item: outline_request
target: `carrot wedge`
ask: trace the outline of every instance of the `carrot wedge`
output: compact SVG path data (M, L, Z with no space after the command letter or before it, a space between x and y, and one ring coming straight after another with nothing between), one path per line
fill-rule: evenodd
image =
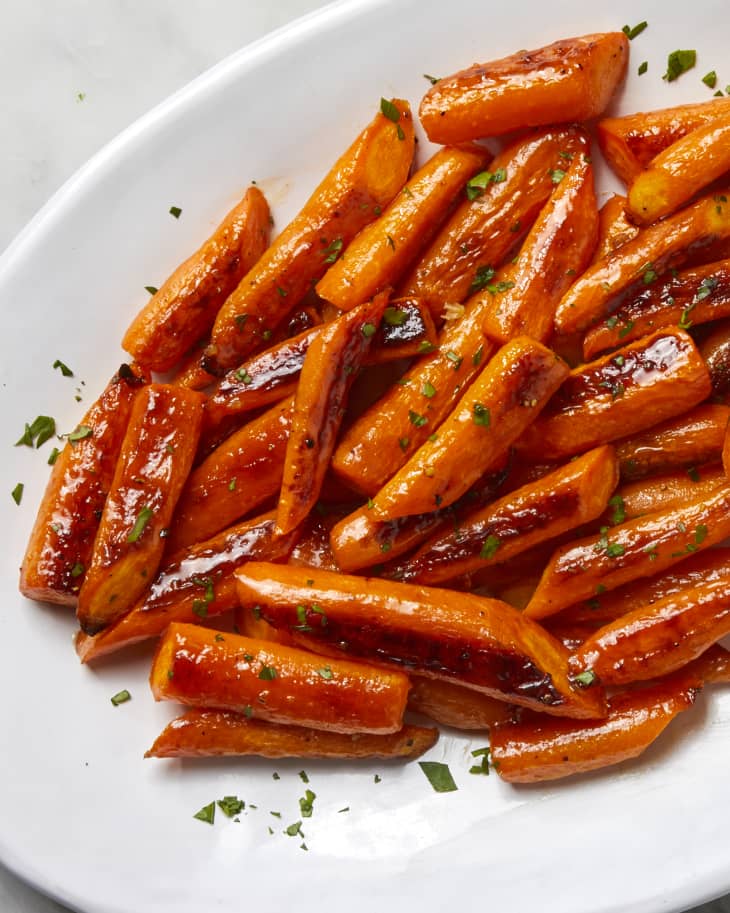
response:
M718 322L707 337L699 345L700 353L707 367L711 378L713 398L718 401L730 404L730 319L727 318Z
M554 714L581 717L601 716L604 708L601 689L574 687L565 675L567 652L538 626L507 604L469 594L333 573L316 569L251 562L235 573L242 607L256 610L267 622L294 634L304 643L321 644L348 655L467 686L493 697Z
M691 337L680 329L661 330L614 353L574 369L539 417L518 442L517 448L523 458L543 459L560 459L643 430L682 413L703 401L711 390L709 373Z
M419 116L430 141L438 143L459 143L467 140L500 135L529 126L588 120L603 113L625 72L629 54L628 38L621 32L610 32L563 39L536 50L518 52L510 56L483 64L476 64L465 70L438 80L423 98L419 110Z
M531 783L556 779L607 767L640 756L679 713L690 708L701 688L701 680L696 676L681 674L648 687L617 695L609 699L608 714L604 720L579 722L559 719L531 718L522 722L497 726L490 733L491 759L500 777L511 783Z
M360 733L347 734L306 728L299 726L272 723L231 712L196 708L190 710L170 723L157 738L145 757L168 758L176 757L189 758L197 757L256 756L274 759L285 758L362 759L396 759L411 760L420 756L438 741L438 729L407 724L395 733L379 735Z
M149 378L138 369L133 369L125 364L120 367L98 399L85 414L76 432L57 458L50 476L29 540L21 567L19 587L21 593L29 599L76 607L80 589L92 556L94 540L125 433L133 401L139 389Z
M344 659L328 660L300 649L232 634L223 634L198 626L173 623L162 638L151 669L150 682L155 700L176 700L186 705L236 711L269 722L293 724L342 733L368 732L374 734L394 733L401 729L409 686L408 678L401 672L393 672Z
M84 633L94 634L125 613L148 587L158 568L165 546L164 531L168 530L178 498L192 466L202 419L203 399L202 394L167 385L153 384L144 388L135 399L110 488L97 531L91 562L79 594L77 617Z
M411 679L411 689L409 693L408 708L429 717L439 723L456 729L472 731L484 731L499 723L506 722L512 718L515 710L510 705L469 688L450 682L414 675Z
M483 474L495 470L506 456L510 446L535 418L568 374L568 368L552 351L528 337L518 337L501 348L466 392L456 408L436 431L436 439L426 441L406 464L375 496L372 511L374 517L383 520L423 513L453 503ZM416 415L413 424L426 423L426 417Z
M706 498L727 483L727 477L720 465L715 463L698 467L689 465L687 469L677 469L660 474L627 482L618 487L604 518L606 523L614 523L674 507L679 507L689 502Z
M627 214L627 200L625 196L614 194L604 204L599 211L599 218L598 239L594 253L592 262L595 262L612 253L627 242L634 239L638 234L640 229L629 220Z

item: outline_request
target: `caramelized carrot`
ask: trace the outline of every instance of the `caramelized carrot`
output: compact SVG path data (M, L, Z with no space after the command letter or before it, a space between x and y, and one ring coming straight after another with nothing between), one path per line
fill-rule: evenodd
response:
M200 394L167 385L153 384L144 388L135 399L107 499L104 506L94 544L92 559L79 594L77 616L83 632L93 635L125 613L143 593L156 573L165 547L164 531L168 530L178 498L192 466L202 418L203 398Z
M730 652L715 644L703 653L685 668L688 673L698 675L704 683L714 684L719 683L724 684L730 682Z
M80 589L90 562L96 533L126 429L133 401L141 385L149 379L141 370L122 365L100 396L87 412L54 464L29 540L21 567L19 589L29 599L76 607Z
M722 463L724 472L726 477L730 479L730 429L726 433L723 444L722 455Z
M169 277L134 320L124 336L122 345L138 362L151 370L163 372L172 369L193 345L210 331L220 307L262 255L268 245L270 220L269 206L258 187L250 187L240 202L227 215L208 240Z
M524 458L543 459L559 459L640 431L682 413L705 399L710 391L710 377L691 337L685 331L667 328L597 360L573 370L537 420L524 434L516 446Z
M601 689L575 689L566 676L567 652L538 626L504 603L464 593L339 574L315 569L251 562L235 573L242 607L256 610L266 621L312 643L324 644L351 655L471 687L488 695L545 712L571 716L600 716L604 709Z
M203 391L217 380L216 376L205 369L201 361L207 341L203 339L187 354L177 368L172 381L173 385L199 391Z
M612 518L620 517L630 519L658 511L680 506L688 502L705 498L726 484L727 478L722 468L716 464L705 466L690 466L686 469L679 469L624 483L617 490L605 517L606 522L624 522Z
M406 181L413 157L414 137L412 118L407 102L396 99L384 104L389 114L379 113L335 164L294 219L282 232L221 307L213 328L210 345L206 351L204 367L219 375L241 362L246 356L263 347L262 343L294 309L360 230L371 221L379 210L393 199Z
M237 711L258 719L344 733L366 732L374 734L395 733L401 728L409 687L408 678L401 672L393 672L344 659L333 659L323 662L323 658L300 649L232 634L221 634L201 626L172 623L162 638L152 666L150 682L155 700L175 700L187 705Z
M730 319L725 319L717 323L712 331L699 345L700 354L704 360L710 375L711 380L713 397L722 402L730 403Z
M168 724L145 756L158 758L232 756L252 755L274 759L283 758L372 759L415 759L432 747L438 740L438 729L407 724L393 734L341 733L267 722L227 711L192 709Z
M627 197L614 193L604 204L599 211L598 241L595 249L592 262L599 260L612 253L627 242L634 239L639 234L639 228L628 219L627 212Z
M510 705L469 688L450 682L414 675L411 679L411 689L409 693L408 705L409 709L427 716L441 724L462 730L487 730L498 723L505 722L512 718L514 712Z
M431 350L437 345L437 334L430 308L419 298L411 296L405 298L391 299L389 307L384 311L384 318L378 329L373 346L368 355L367 364L379 364L398 359L414 357L423 354L424 350Z
M447 506L463 495L480 476L497 468L511 445L535 418L568 374L567 366L551 351L529 337L518 337L500 349L467 391L454 411L437 430L435 438L424 443L408 462L375 496L372 511L374 517L383 520L426 512L442 505ZM416 416L413 424L427 421L424 416Z
M419 116L430 141L438 143L457 143L472 139L500 135L529 126L588 120L602 114L625 73L629 52L628 40L622 32L610 32L563 39L536 50L524 51L484 64L476 64L455 74L438 80L423 98L419 110Z

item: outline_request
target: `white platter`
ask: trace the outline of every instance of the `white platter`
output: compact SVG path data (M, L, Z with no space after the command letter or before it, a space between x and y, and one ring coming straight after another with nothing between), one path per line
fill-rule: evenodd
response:
M727 40L724 0L645 0L640 9L626 0L595 8L577 0L488 5L481 0L453 0L443 6L411 0L336 3L229 58L127 130L78 173L37 216L0 260L0 299L4 324L0 344L0 402L7 445L0 469L0 522L2 526L0 644L0 860L40 889L83 913L229 913L245 909L310 912L346 906L348 911L539 910L543 913L644 913L677 911L730 890L730 861L725 822L730 800L730 694L709 694L637 763L569 783L521 789L468 773L475 741L447 732L428 757L448 761L460 791L436 795L417 766L306 764L316 799L314 816L304 822L308 852L281 830L299 818L300 763L143 761L142 755L175 708L153 704L146 682L149 648L90 669L80 667L71 646L73 620L66 611L27 603L17 594L17 569L45 482L50 443L37 452L11 445L37 414L55 415L60 430L68 432L123 357L117 341L146 295L205 235L253 178L269 195L279 227L293 215L328 166L375 111L381 95L407 97L415 107L427 85L421 73L445 74L468 64L573 34L619 28L647 18L650 27L632 43L630 75L616 110L634 110L711 97L700 76L715 67L724 87ZM219 813L214 828L192 818L201 806L230 793L256 804L236 824ZM660 79L669 50L697 47L698 67L670 86ZM109 697L124 687L132 691L132 702L112 708ZM66 380L50 366L60 357L77 375ZM20 508L8 495L19 480L26 484ZM75 386L83 377L84 404L74 402ZM167 213L172 204L184 209L177 222ZM646 76L635 75L642 60L650 62Z

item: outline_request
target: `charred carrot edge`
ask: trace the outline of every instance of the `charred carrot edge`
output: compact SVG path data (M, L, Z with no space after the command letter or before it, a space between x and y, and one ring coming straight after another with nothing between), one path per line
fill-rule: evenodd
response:
M331 169L298 214L281 233L222 306L217 316L204 362L208 370L219 373L235 366L257 349L296 306L363 227L373 220L380 209L392 200L405 183L413 159L414 139L412 116L407 102L394 99L384 104L389 114L378 113Z
M716 464L699 466L690 466L686 469L676 469L662 474L627 482L619 486L611 500L603 518L605 523L613 525L626 519L633 519L643 515L675 507L710 496L718 489L727 484L727 477L722 468Z
M311 344L306 354L294 402L291 430L287 444L277 515L277 530L283 534L289 533L302 522L318 499L344 413L350 387L370 348L390 296L389 289L327 325Z
M384 313L384 318L380 325L372 348L368 355L366 364L379 364L389 361L420 356L426 348L430 351L437 345L438 336L430 309L424 300L412 296L404 298L391 299L389 306Z
M645 229L633 240L626 243L613 253L589 267L566 293L556 311L555 326L557 332L567 334L585 330L609 314L611 302L632 284L638 281L649 282L669 269L681 265L693 246L730 237L730 206L719 195L708 195L663 221Z
M31 599L75 607L80 589L91 559L95 535L125 433L133 401L140 387L150 379L145 372L125 364L120 367L100 396L86 413L73 436L56 459L28 542L21 567L19 587L21 593Z
M725 435L722 452L722 463L725 476L730 480L730 426Z
M232 634L221 634L200 626L172 623L164 634L152 665L150 683L155 700L176 700L186 705L236 711L271 722L288 723L343 733L366 732L381 734L397 732L402 726L410 682L404 674L342 659L327 660L300 649Z
M711 380L713 397L716 401L723 402L730 404L730 319L719 320L707 337L699 343L699 350L709 372Z
M423 513L453 503L484 473L495 470L506 456L510 446L536 417L568 374L568 367L548 349L528 337L518 337L501 348L468 389L455 409L437 429L434 440L426 441L399 472L377 493L373 501L372 513L375 518L383 520Z
M612 253L627 242L634 239L639 233L639 227L630 222L627 215L627 198L619 194L613 194L600 209L598 215L598 239L592 260L593 263Z
M567 652L538 626L504 603L464 593L333 573L316 569L251 562L236 572L239 598L244 609L253 609L266 621L295 635L302 643L323 644L353 656L474 688L490 696L557 715L599 717L603 712L602 690L575 688L566 676Z
M257 187L250 187L242 199L227 215L208 240L169 277L133 321L123 338L122 345L139 363L154 371L164 372L172 369L195 343L209 332L224 301L263 254L268 244L270 228L270 212L265 197Z
M411 679L411 690L409 694L408 708L429 717L440 724L463 730L485 731L499 723L505 722L513 718L514 710L509 704L473 690L454 683L413 675Z
M709 373L691 337L682 330L663 330L590 363L574 369L539 417L517 442L517 449L523 459L560 459L641 431L696 406L707 397L711 389Z
M542 618L581 600L589 599L634 580L652 576L695 553L717 544L730 534L730 487L725 486L706 499L635 519L608 529L604 527L599 534L580 539L557 550L548 563L537 589L525 612L529 617Z
M251 755L274 759L291 757L307 758L357 759L362 758L411 760L420 756L437 742L439 734L437 729L405 724L399 731L392 734L378 735L358 733L347 734L310 729L298 726L271 723L226 711L191 709L167 725L145 756L161 758L184 757L245 756Z
M528 126L588 120L601 115L625 73L629 55L628 38L621 32L609 32L564 39L532 51L523 51L488 63L478 64L437 81L420 102L419 116L429 139L436 143L456 143L478 138L501 135Z
M202 419L203 396L195 392L160 384L151 384L143 389L135 399L95 539L91 562L79 594L77 617L83 632L94 635L126 612L146 590L157 571L165 546L164 536L169 527L179 496L192 465Z

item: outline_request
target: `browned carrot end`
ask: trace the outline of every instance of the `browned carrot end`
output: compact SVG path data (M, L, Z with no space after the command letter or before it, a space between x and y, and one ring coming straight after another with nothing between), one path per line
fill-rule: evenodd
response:
M505 722L511 719L514 713L514 708L504 702L454 683L413 675L411 679L411 689L408 702L409 709L429 717L440 724L463 730L474 731L488 730L496 724Z

